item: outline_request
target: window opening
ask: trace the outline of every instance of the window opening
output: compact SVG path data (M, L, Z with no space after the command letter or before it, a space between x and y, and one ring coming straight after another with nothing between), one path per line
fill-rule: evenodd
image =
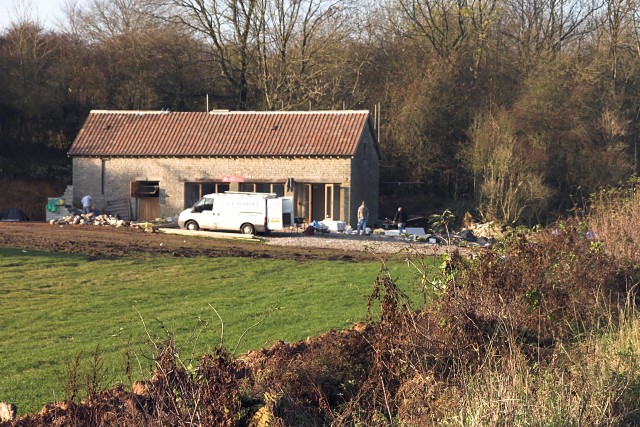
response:
M271 193L275 193L277 196L282 197L284 196L284 190L285 186L284 183L268 183L260 182L256 183L247 182L239 184L239 192L250 192Z
M131 197L142 198L159 198L159 181L136 181L131 183Z
M242 192L255 192L255 185L256 184L252 183L242 182L244 183L239 183L239 191Z
M206 182L197 182L185 183L185 207L191 207L206 194L218 193L222 193L229 190L229 184L210 181Z

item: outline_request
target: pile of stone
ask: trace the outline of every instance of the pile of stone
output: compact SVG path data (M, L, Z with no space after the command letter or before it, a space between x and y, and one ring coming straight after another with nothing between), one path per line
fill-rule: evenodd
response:
M17 409L16 405L12 403L0 402L0 424L8 423L12 423L16 419Z
M129 227L139 229L148 232L156 232L154 224L146 222L138 223L119 219L114 216L106 214L94 215L93 213L81 214L75 213L56 219L49 220L49 223L53 225L91 225L117 227Z
M500 224L490 221L491 222L479 223L473 223L468 226L467 229L472 230L475 235L479 237L500 239L504 237L504 233Z
M87 214L71 214L55 219L48 220L51 225L89 225L112 226L117 227L128 226L132 225L130 221L121 220L113 216L105 214L95 215L92 212Z
M495 239L500 239L504 237L504 233L502 227L502 225L493 221L487 221L477 222L469 212L466 212L462 220L462 224L463 230L468 230L472 231L474 235L480 238Z

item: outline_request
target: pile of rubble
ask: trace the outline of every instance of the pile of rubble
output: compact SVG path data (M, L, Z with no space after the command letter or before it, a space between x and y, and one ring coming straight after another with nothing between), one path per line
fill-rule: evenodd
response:
M4 423L10 423L16 420L17 408L15 404L11 403L4 402L0 402L0 424L4 425Z
M463 230L468 230L470 231L479 238L498 239L504 238L504 233L502 225L494 221L477 221L468 211L463 215L462 224Z
M141 223L137 223L125 220L122 220L114 216L106 214L94 215L93 213L83 214L75 213L55 219L48 220L51 225L92 225L101 226L124 227L130 227L143 230L149 232L155 232L153 224L145 222Z
M499 239L504 238L504 233L501 225L493 221L482 223L471 223L466 229L473 231L474 234L479 237L490 238L494 238Z

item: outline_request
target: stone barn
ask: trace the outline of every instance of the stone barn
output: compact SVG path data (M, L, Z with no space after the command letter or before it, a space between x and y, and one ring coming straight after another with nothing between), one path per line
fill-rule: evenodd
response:
M85 194L92 195L97 208L109 213L140 220L174 217L182 210L193 205L204 194L228 191L275 193L293 198L296 216L299 222L329 219L345 222L355 228L357 220L357 209L362 199L368 203L370 210L370 224L377 222L380 155L369 111L249 112L239 112L91 111L68 153L73 162L73 200L76 207Z

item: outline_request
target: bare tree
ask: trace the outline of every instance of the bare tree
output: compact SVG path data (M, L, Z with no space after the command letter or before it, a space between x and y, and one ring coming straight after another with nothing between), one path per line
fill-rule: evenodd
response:
M597 14L604 4L599 0L509 0L506 5L505 16L503 23L502 31L516 51L517 55L525 66L529 66L540 58L552 58L559 54L572 43L581 41L596 29L598 25Z
M259 0L166 0L175 8L172 18L184 24L204 37L209 44L223 76L235 91L237 109L243 110L247 108L249 90L248 76L251 57L255 51L255 47L253 30L259 7Z
M602 20L603 25L599 26L606 35L607 49L611 64L611 77L614 82L614 87L618 77L619 65L621 52L626 44L625 33L629 34L629 29L632 24L632 6L629 2L621 0L605 0L606 11Z
M149 8L145 3L139 0L91 0L81 7L75 2L67 3L66 10L71 30L75 33L80 34L88 41L94 43L108 43L116 39L126 37L131 43L135 42L139 35L149 28L157 25Z
M5 102L21 113L18 117L16 142L23 144L30 144L38 142L38 133L36 129L40 124L33 118L42 117L51 106L52 91L48 88L51 68L59 58L56 41L54 35L45 33L38 24L22 21L22 23L13 25L7 33L3 45L3 73L2 80L8 80L3 94L8 97Z
M256 28L260 85L268 109L298 107L308 99L318 99L327 95L330 87L336 88L335 81L329 86L327 80L329 76L335 77L334 71L344 75L344 70L332 70L332 63L339 62L344 58L343 49L348 42L353 29L348 14L353 10L349 1L339 0L261 0Z
M544 175L540 172L541 164L533 160L536 156L531 153L532 148L518 140L516 129L508 112L500 111L495 114L489 113L478 117L470 132L472 143L470 151L470 162L474 177L474 187L478 204L486 217L508 223L516 223L522 220L529 222L539 220L539 213L544 210L551 196L551 192L544 182Z
M178 109L193 108L190 92L197 92L202 100L204 88L195 88L194 82L199 81L198 86L205 86L200 78L201 60L200 53L203 47L180 25L167 22L156 15L156 4L145 0L93 0L81 7L72 2L67 7L70 25L73 31L95 49L94 62L102 64L95 69L95 76L88 76L94 81L93 88L104 86L102 103L112 107L134 109L169 107Z
M408 25L405 33L412 37L424 38L441 59L447 58L471 41L481 46L496 18L498 0L397 0Z
M99 49L103 54L104 63L101 72L108 87L105 92L107 104L114 107L133 109L147 108L155 102L149 83L147 68L148 56L144 46L146 33L155 26L149 12L139 0L92 0L84 6L67 5L67 13L71 29L89 44Z

